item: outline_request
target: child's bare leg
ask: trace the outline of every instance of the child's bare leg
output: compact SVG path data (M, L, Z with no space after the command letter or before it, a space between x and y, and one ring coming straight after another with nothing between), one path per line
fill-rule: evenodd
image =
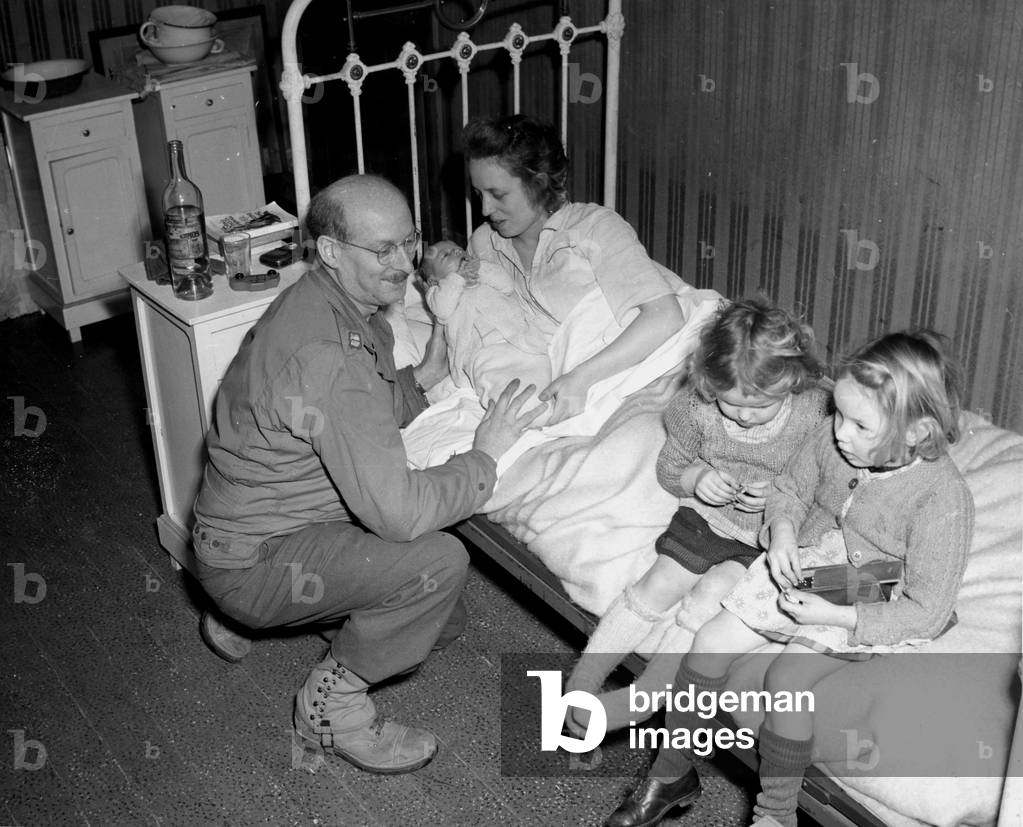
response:
M714 679L723 679L734 661L739 657L764 645L769 641L753 630L735 615L723 609L713 618L701 627L696 636L692 648L683 662L692 672Z
M699 578L692 590L683 597L676 611L673 603L674 619L668 623L645 670L635 681L635 688L650 696L656 692L664 692L669 684L674 682L683 655L690 650L695 635L701 626L721 610L720 600L726 596L745 570L739 562L725 561L714 566ZM609 731L622 728L633 722L638 723L652 715L659 706L640 714L631 709L629 687L600 694L599 698L607 713L607 727ZM669 558L663 558L679 568L678 564ZM656 634L648 635L648 642L652 642Z
M701 575L689 571L673 559L662 554L658 554L656 559L649 569L633 586L633 593L645 604L654 610L662 612L673 606L693 589L701 581Z
M608 676L627 654L636 651L654 652L667 627L673 624L678 602L699 579L699 575L689 572L674 560L658 555L656 560L638 582L628 587L611 603L590 638L568 681L567 690L583 690L597 695ZM569 728L578 734L585 728L586 712L580 711L569 716ZM613 703L619 705L619 695Z
M659 556L637 583L628 587L610 604L593 633L568 683L569 690L579 689L596 694L610 673L626 654L638 650L641 644L656 630L663 632L664 626L674 618L674 612L669 611L690 589L700 576L688 572L675 561Z
M759 742L761 791L757 797L754 812L757 819L769 816L786 827L795 827L799 791L812 754L812 713L807 709L786 712L769 711L761 728ZM765 679L765 689L773 695L809 691L821 680L846 665L845 661L822 654L799 644L789 644L769 666Z
M823 654L800 644L790 643L771 663L765 675L765 689L772 694L782 692L786 693L811 692L813 687L827 676L849 664L849 661ZM793 739L807 739L812 737L812 711L805 710L782 712L772 710L767 712L764 725L776 734Z
M762 636L752 630L728 610L722 610L698 630L690 653L683 657L674 682L675 691L686 691L691 684L695 692L719 692L724 689L728 670L734 660L740 656L761 646L766 642ZM692 766L692 756L689 750L661 749L651 768L650 776L663 779L681 778ZM693 730L707 724L696 713L673 710L665 714L665 727L672 732L683 729Z

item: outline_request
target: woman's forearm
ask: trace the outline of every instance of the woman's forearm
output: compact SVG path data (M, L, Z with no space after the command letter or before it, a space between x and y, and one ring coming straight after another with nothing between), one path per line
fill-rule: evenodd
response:
M658 298L639 306L639 314L614 341L592 357L575 368L572 372L584 375L591 385L639 363L682 327L685 318L674 294Z

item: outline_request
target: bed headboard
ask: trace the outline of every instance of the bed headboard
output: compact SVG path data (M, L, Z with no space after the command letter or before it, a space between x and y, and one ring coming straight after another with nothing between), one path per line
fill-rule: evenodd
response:
M607 16L602 20L589 26L578 26L567 16L562 16L553 30L543 34L528 35L517 23L510 26L503 40L482 44L474 43L466 32L461 32L452 47L446 51L424 54L412 43L395 44L396 60L367 66L356 53L350 53L339 71L321 75L302 74L298 61L296 41L299 23L305 10L315 0L293 0L285 17L282 32L283 72L280 87L286 100L294 170L296 205L300 218L304 215L310 199L308 164L302 100L305 92L318 84L341 80L347 84L352 102L355 124L354 135L359 173L365 172L360 97L373 91L367 81L372 74L390 70L400 71L404 76L407 92L408 130L411 152L411 177L415 226L422 229L418 150L414 88L419 71L430 61L451 60L457 64L460 79L462 124L469 122L471 111L468 90L468 78L473 59L479 52L502 49L507 52L513 68L513 112L520 112L520 64L523 53L533 44L552 40L558 44L561 56L560 89L560 123L562 140L567 144L569 91L569 56L573 43L578 37L592 33L602 33L607 39L607 61L605 81L603 204L615 208L616 186L620 61L620 44L625 25L621 0L608 0ZM466 184L465 210L466 238L471 234L471 205Z

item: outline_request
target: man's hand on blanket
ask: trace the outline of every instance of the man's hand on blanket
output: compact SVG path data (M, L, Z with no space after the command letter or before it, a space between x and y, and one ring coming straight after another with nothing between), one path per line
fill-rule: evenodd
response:
M519 379L513 379L505 388L497 399L489 402L486 412L475 433L473 448L483 451L497 461L512 446L535 419L548 407L544 404L538 405L523 413L522 407L535 391L535 385L529 384L518 394Z
M551 414L546 424L551 425L584 412L587 394L592 383L577 370L567 372L553 381L539 393L538 397L542 402L552 402Z

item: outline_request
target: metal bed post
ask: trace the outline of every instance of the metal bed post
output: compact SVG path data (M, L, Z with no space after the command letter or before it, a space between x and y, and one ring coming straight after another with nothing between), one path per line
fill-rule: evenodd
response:
M607 38L607 61L606 78L605 127L603 205L614 210L616 206L616 181L618 146L618 127L620 72L621 40L624 33L625 21L622 11L622 0L610 0L604 31Z
M296 195L296 205L299 217L303 217L310 198L309 194L308 165L302 105L302 97L307 86L301 72L297 56L297 29L302 16L312 0L291 0L282 28L282 59L283 69L280 87L286 101Z

